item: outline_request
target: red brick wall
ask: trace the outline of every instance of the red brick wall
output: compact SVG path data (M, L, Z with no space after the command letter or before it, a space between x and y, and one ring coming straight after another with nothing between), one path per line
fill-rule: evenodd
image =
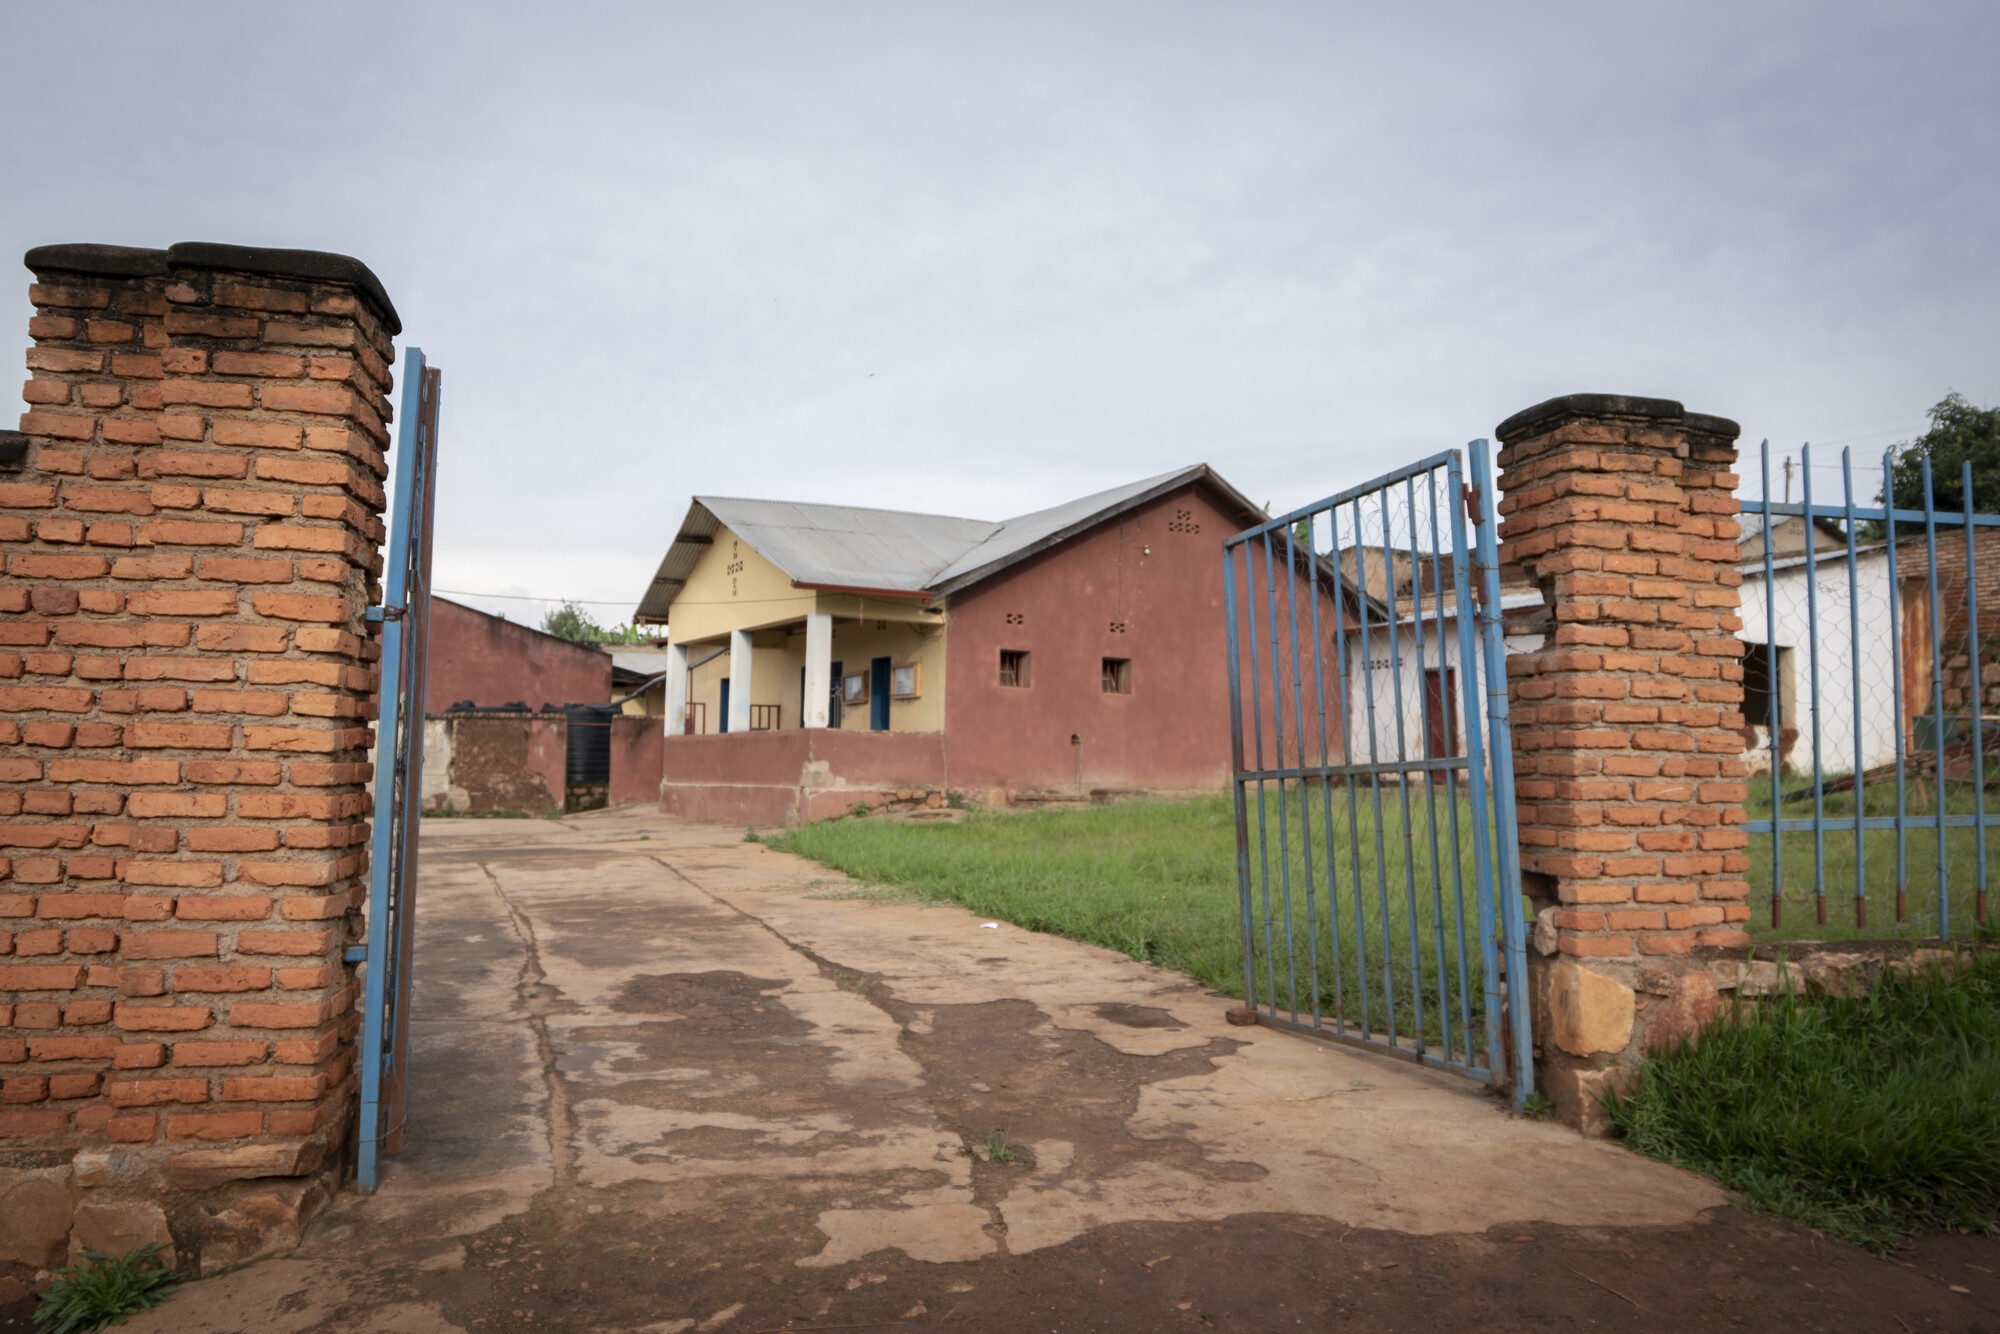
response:
M170 1181L182 1150L258 1144L257 1167L179 1169L180 1183L309 1171L341 1142L353 1097L354 977L342 960L365 897L373 643L361 613L376 597L395 315L364 268L340 257L199 247L133 252L59 246L34 253L24 469L0 476L0 548L9 576L0 596L0 809L6 816L0 854L0 1020L0 1136L12 1145L154 1145L149 1162ZM157 1180L127 1174L106 1190L158 1191ZM175 1224L181 1246L201 1244L195 1224Z
M432 597L429 630L429 653L426 682L426 712L437 714L466 699L489 709L518 701L537 711L545 703L603 703L611 700L612 662L609 654L595 648L575 644L438 597Z
M1686 953L1696 945L1747 945L1747 837L1744 833L1740 640L1733 422L1684 412L1676 402L1580 394L1533 408L1501 426L1502 561L1521 566L1541 588L1554 620L1544 650L1508 658L1523 867L1535 892L1559 905L1553 917L1562 955L1613 959Z
M1562 1119L1594 1134L1604 1131L1603 1095L1627 1085L1649 1053L1684 1039L1716 1011L1718 983L1712 959L1749 944L1741 667L1734 422L1689 412L1674 401L1574 394L1527 410L1500 425L1501 561L1522 571L1543 592L1545 645L1508 659L1523 888L1538 908L1527 978L1506 978L1510 999L1534 1016L1536 1081Z
M1941 515L1937 539L1939 602L1944 624L1944 704L1947 712L1969 712L1972 699L1971 621L1967 593L1968 564L1962 523L1946 528ZM1985 713L2000 709L2000 529L1976 528L1972 568L1976 575L1980 646L1978 672L1983 679L1980 694ZM1912 611L1928 621L1928 591L1921 581L1927 559L1927 545L1920 539L1902 541L1897 552L1899 576L1904 579L1903 596L1926 599ZM1927 638L1920 659L1907 667L1916 685L1913 692L1923 697L1911 707L1920 712L1928 703L1931 667ZM1913 572L1919 581L1913 586L1908 581Z

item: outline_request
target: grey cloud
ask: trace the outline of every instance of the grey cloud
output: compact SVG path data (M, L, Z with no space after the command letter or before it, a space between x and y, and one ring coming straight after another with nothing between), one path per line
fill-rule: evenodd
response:
M416 341L447 371L438 566L445 587L635 597L691 492L757 493L1000 516L1201 458L1259 497L1292 504L1471 436L1540 397L1580 388L1672 396L1789 444L1911 430L1946 388L1994 396L1996 121L1986 62L2000 19L1983 4L1374 7L1292 4L347 6L340 19L268 6L13 8L0 21L0 74L14 132L0 151L4 243L210 239L348 251L382 274Z

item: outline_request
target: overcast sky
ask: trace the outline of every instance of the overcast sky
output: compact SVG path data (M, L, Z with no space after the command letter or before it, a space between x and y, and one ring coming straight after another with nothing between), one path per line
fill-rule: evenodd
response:
M154 246L191 239L344 251L371 265L444 380L436 583L447 589L601 599L600 620L628 616L694 493L772 496L1001 518L1196 460L1282 510L1474 436L1548 395L1591 390L1670 397L1743 422L1747 443L1852 445L1871 465L1952 388L1981 403L1999 398L2000 101L1992 72L2000 9L1992 3L1571 5L744 3L701 5L9 5L0 10L1 250L80 240ZM533 622L536 603L464 599ZM26 271L7 307L25 345Z

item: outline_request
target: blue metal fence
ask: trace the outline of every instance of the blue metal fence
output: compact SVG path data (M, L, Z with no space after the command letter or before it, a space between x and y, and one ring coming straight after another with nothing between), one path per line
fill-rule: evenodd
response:
M422 350L410 347L405 353L398 439L394 455L393 510L381 608L371 608L367 618L382 625L367 944L350 949L348 958L364 965L363 1018L360 1052L360 1109L357 1184L364 1194L377 1186L380 1156L400 1152L406 1092L411 965L414 937L431 546L440 372L427 366Z
M1875 505L1857 505L1852 455L1842 450L1840 503L1815 504L1811 446L1803 448L1801 503L1773 500L1769 441L1761 450L1763 498L1744 507L1754 530L1744 540L1745 719L1752 730L1751 876L1768 893L1772 929L1786 929L1785 907L1811 901L1816 927L1849 928L1828 918L1829 894L1851 894L1854 931L1949 937L1986 923L1988 828L2000 821L1985 799L1989 753L2000 749L2000 671L1992 645L1982 641L1979 570L2000 571L2000 516L1975 513L1971 464L1962 468L1963 504L1957 513L1937 511L1928 459L1919 459L1921 497L1895 495L1886 483ZM1961 544L1963 572L1943 568L1954 540ZM1895 475L1893 450L1882 458L1885 478ZM1810 803L1810 815L1787 814Z
M1351 1043L1511 1087L1517 1108L1534 1089L1528 1005L1508 1002L1508 984L1526 975L1492 486L1485 441L1475 441L1251 528L1224 543L1244 998L1261 1022Z

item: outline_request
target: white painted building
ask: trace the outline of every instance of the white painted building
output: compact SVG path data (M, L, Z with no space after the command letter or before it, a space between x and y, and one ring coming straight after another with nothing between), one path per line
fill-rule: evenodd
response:
M1353 763L1382 763L1465 754L1467 728L1466 693L1462 688L1463 662L1455 613L1439 618L1427 615L1420 626L1407 616L1399 619L1393 636L1386 625L1371 621L1366 637L1351 630L1346 635L1349 730ZM1509 625L1504 643L1508 655L1537 651L1544 643L1541 634L1516 634ZM1502 615L1543 605L1538 591L1505 594L1501 600ZM1329 681L1328 711L1339 707ZM1375 753L1370 756L1371 727ZM1478 653L1476 634L1471 647Z
M1768 586L1762 554L1740 565L1743 627L1738 637L1751 646L1745 657L1745 719L1755 731L1747 758L1753 772L1768 772L1771 751L1768 722L1772 697L1776 695L1781 734L1796 729L1798 739L1789 745L1784 768L1810 772L1816 707L1821 770L1831 776L1894 761L1898 723L1893 678L1900 636L1892 611L1887 547L1880 544L1859 549L1851 585L1845 547L1775 560ZM1772 644L1777 645L1775 677L1771 670Z

